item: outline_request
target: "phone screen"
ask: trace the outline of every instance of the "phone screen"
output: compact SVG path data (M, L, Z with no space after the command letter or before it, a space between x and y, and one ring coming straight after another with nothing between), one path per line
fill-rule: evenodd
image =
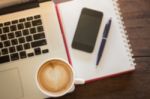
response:
M93 52L94 47L95 45L99 30L102 20L103 16L103 14L104 13L100 12L86 8L83 8L80 16L78 24L76 30L72 44L72 47L79 50L85 51L90 53Z

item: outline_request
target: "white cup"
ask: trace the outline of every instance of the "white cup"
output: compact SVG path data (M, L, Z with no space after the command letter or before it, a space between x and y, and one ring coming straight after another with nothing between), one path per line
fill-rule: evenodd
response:
M66 94L74 91L75 87L75 85L80 84L84 84L85 82L86 81L80 78L75 78L75 73L72 67L69 63L62 59L58 58L52 58L54 59L50 59L42 63L38 68L36 72L35 78L36 84L39 90L44 94L49 97L60 97ZM72 78L73 80L68 89L63 92L64 93L57 94L57 95L47 91L40 86L40 84L38 80L38 73L40 69L43 65L44 63L48 62L53 61L53 60L65 63L65 65L66 63L69 68L70 68L73 75Z

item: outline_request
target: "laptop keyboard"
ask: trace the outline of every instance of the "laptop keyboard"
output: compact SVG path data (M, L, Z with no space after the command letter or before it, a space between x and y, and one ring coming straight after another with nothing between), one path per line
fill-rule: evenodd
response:
M47 42L45 38L44 27L43 29L41 17L40 15L34 15L36 16L31 16L26 18L22 18L20 19L7 22L3 23L0 23L0 63L3 63L13 61L30 57L37 55L41 55L42 54L47 53L50 51L47 49L42 48L42 47L47 45Z

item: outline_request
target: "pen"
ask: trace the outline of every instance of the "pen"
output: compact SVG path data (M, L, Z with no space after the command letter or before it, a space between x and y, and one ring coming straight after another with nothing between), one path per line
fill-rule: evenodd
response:
M108 22L105 26L105 28L103 34L102 40L98 53L97 58L96 65L99 65L100 60L102 56L102 55L105 45L108 35L111 25L112 19L110 18Z

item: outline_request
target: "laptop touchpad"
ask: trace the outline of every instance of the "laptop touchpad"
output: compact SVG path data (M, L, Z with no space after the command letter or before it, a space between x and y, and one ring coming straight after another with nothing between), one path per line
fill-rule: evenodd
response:
M21 84L21 80L19 76L19 70L16 68L7 70L3 71L0 71L0 99L18 99L22 97L23 97L23 92Z

